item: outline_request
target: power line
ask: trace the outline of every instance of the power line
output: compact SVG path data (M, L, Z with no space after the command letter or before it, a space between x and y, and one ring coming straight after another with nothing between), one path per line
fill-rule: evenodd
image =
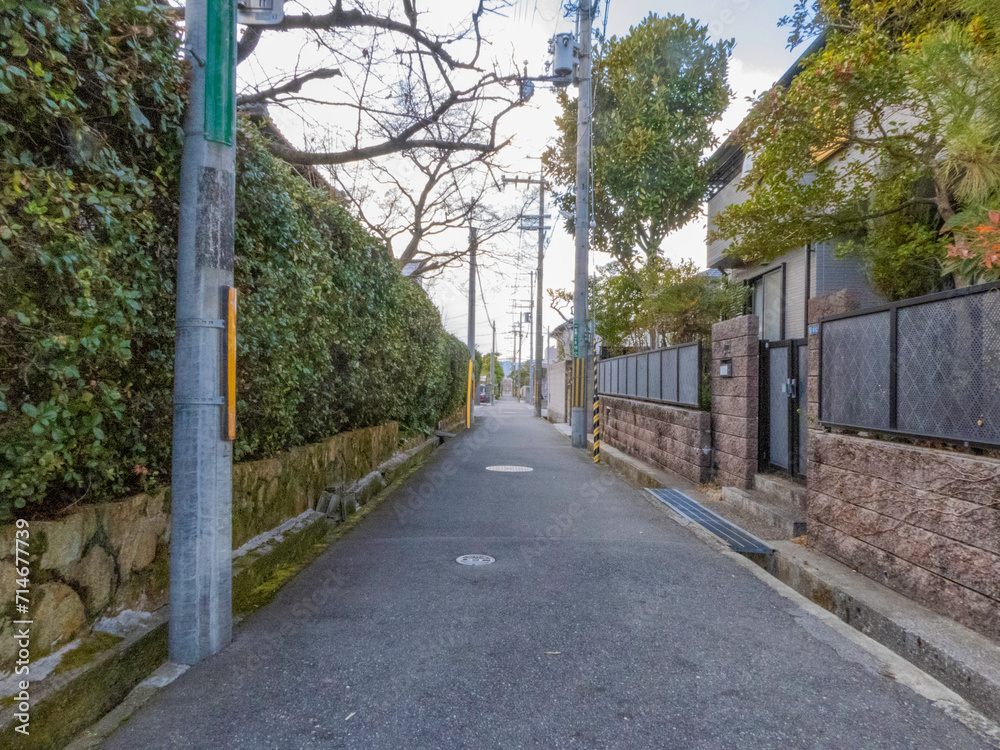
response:
M491 328L493 324L488 311L488 307L486 303L484 294L483 289L483 283L481 277L479 266L477 264L476 271L477 275L477 279L479 283L479 288L480 296L488 322L489 321Z

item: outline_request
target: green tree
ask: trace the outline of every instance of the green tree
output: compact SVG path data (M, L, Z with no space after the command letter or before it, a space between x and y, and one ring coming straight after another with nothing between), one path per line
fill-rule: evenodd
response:
M717 142L711 128L728 105L731 93L726 81L728 60L734 41L709 42L707 28L683 16L651 14L622 38L615 37L597 46L594 60L593 167L593 210L596 226L592 233L593 248L614 254L620 262L631 266L638 246L647 258L657 255L662 239L697 215L707 186L707 172L702 154ZM574 185L576 173L577 103L560 91L557 142L543 155L546 168L558 184ZM571 191L556 196L565 212L572 214L575 193ZM568 220L568 229L573 232L573 219Z
M504 377L503 368L499 361L500 353L487 353L483 358L480 374L487 376L487 383L489 379L490 361L494 367L493 379L494 393L494 398L499 398L502 392L502 382Z
M1000 93L996 84L1000 71L1000 12L990 0L800 0L791 19L791 45L821 30L826 43L803 62L803 68L789 85L777 85L761 97L737 135L752 163L741 185L750 198L716 216L715 237L732 240L727 252L751 262L765 262L806 243L839 242L841 251L862 259L876 288L892 300L939 288L944 273L956 269L971 281L997 275L1000 269L987 267L987 246L975 243L975 226L985 224L990 208L1000 207ZM950 259L946 245L953 241Z
M596 331L604 347L615 353L625 348L639 346L644 342L645 333L641 323L644 312L642 291L637 273L623 273L621 263L615 262L598 269L591 281L591 307L596 323Z

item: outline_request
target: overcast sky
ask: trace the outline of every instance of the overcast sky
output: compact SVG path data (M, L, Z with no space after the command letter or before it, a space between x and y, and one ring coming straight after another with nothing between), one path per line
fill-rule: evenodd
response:
M730 64L730 85L736 95L717 131L721 137L738 124L747 110L745 98L768 88L794 61L801 49L792 52L784 48L788 30L776 26L780 16L790 13L795 0L673 0L664 3L647 0L612 0L605 20L603 0L599 0L601 15L595 25L607 27L607 36L622 36L649 13L681 13L707 24L713 38L735 38L736 44ZM496 321L499 351L506 357L512 356L512 303L529 300L528 271L535 268L537 235L514 231L504 240L497 240L503 261L486 259L481 265L482 295L477 294L477 347L489 352L491 335L489 319ZM574 19L563 17L559 0L517 0L505 18L492 17L485 29L492 47L488 53L502 60L527 61L530 75L543 75L547 54L547 40L556 32L573 31ZM513 143L504 159L527 174L538 175L538 156L555 136L554 117L556 110L553 93L540 86L530 103L505 119L506 134L513 136ZM467 333L468 267L450 270L426 285L432 298L439 308L446 328L464 341ZM571 289L574 272L573 240L560 225L552 232L545 260L545 287ZM664 255L675 260L690 258L705 265L705 222L701 217L669 237L663 244ZM446 12L468 15L476 4L475 0L457 0L441 5L435 1L421 4L435 9L427 15ZM300 142L309 137L302 124L278 116L279 125L293 141ZM555 328L562 319L548 307L546 298L543 329ZM610 257L598 254L592 261L602 266ZM440 242L462 242L462 236L436 239ZM241 78L252 71L241 66ZM301 10L290 4L288 13Z

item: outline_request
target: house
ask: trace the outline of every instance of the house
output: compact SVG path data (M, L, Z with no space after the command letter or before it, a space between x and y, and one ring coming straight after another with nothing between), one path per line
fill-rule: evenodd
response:
M759 427L757 439L757 467L760 472L777 474L802 482L807 472L806 450L806 395L808 391L808 300L847 290L864 308L884 301L871 287L859 261L849 257L837 257L836 242L826 242L794 249L765 264L753 264L725 254L730 242L711 238L715 217L729 206L742 202L748 196L739 186L752 165L752 158L731 135L710 159L711 169L708 200L708 219L707 266L726 273L730 279L747 284L752 290L748 311L757 316L760 348L756 381ZM822 48L826 40L821 34L775 85L788 87L803 68L805 58ZM849 158L851 151L834 147L820 155L811 157L825 161Z
M856 259L836 257L836 243L825 243L797 248L764 265L743 264L738 258L726 256L729 241L716 240L707 242L707 266L727 273L730 279L744 282L752 287L751 310L759 319L761 341L776 341L804 338L807 334L807 304L809 299L846 289L854 293L864 307L884 301L870 287L861 264ZM709 160L712 167L709 183L708 208L708 231L713 231L715 216L728 207L745 199L747 194L738 187L752 164L752 154L747 154L731 135ZM775 85L787 87L802 69L804 59L819 50L825 43L825 36L819 36ZM846 151L830 150L821 158L834 160L846 158Z

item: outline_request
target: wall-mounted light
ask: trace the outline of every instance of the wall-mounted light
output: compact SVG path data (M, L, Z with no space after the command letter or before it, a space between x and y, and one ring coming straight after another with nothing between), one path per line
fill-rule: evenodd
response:
M726 378L733 378L733 360L730 358L720 360L719 371L719 377Z

